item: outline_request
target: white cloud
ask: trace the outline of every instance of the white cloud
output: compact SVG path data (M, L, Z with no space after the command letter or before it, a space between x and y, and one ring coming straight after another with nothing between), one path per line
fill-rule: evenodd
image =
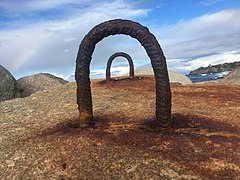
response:
M72 42L77 40L77 38L73 37L69 38L64 39L65 42Z
M240 21L238 17L239 17L240 13L240 9L230 9L232 10L227 10L218 12L213 14L208 14L195 18L185 21L182 20L175 24L161 28L162 36L174 38L178 38L191 39L192 37L197 38L205 36L211 34L216 35L220 35L227 32L236 32L240 29L239 25Z
M110 72L111 70L111 77L115 77L120 76L124 74L127 74L129 71L129 67L121 66L117 66L119 67L111 67ZM104 68L100 69L96 69L91 71L90 78L92 79L101 78L105 78L106 76L106 69Z
M234 52L226 52L218 54L211 55L202 57L196 58L190 61L186 59L172 59L169 61L168 62L168 66L169 68L182 73L184 74L188 74L189 72L202 66L202 67L206 67L210 65L214 65L224 63L226 63L238 61L240 60L240 52L236 52L232 51Z
M201 0L201 5L209 6L212 5L225 1L226 0L203 0L202 2Z
M91 3L89 1L85 0L39 0L27 0L21 1L21 3L17 0L10 0L12 1L6 0L1 0L0 5L0 9L5 12L8 13L26 13L37 10L45 10L55 8L62 5L73 4L77 4L81 5L82 4L86 4L87 2Z
M214 65L222 63L233 62L239 60L240 60L240 52L223 52L225 53L211 55L209 56L198 58L197 58L193 60L188 62L187 64L191 67L198 68L200 66L206 67L207 66L211 64L212 65Z

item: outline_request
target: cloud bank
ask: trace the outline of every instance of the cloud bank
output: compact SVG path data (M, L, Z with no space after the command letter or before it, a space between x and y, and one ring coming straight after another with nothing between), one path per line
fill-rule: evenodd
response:
M17 72L20 72L19 75L30 70L33 72L42 71L52 71L58 73L64 72L69 73L74 71L75 60L79 44L86 33L94 26L100 22L116 18L133 19L139 17L146 16L149 10L147 9L137 9L121 1L114 1L112 2L102 2L81 9L73 15L66 17L68 18L52 21L48 21L33 23L31 22L20 27L18 26L23 22L16 22L17 28L0 30L0 44L1 64L5 65L9 70L18 75ZM106 54L106 49L112 44L118 45L119 38L120 37L101 42L101 46L96 48L94 55L100 59L106 59L107 57L100 58L102 53ZM99 59L91 65L94 67L101 63ZM48 6L49 8L57 4L54 3ZM36 7L31 6L32 10ZM10 11L7 7L6 10ZM66 1L60 1L63 3ZM40 8L43 6L37 7Z
M240 45L238 39L240 39L240 18L236 18L240 16L240 9L231 9L212 14L208 14L186 21L181 21L176 24L164 27L160 27L159 29L154 29L154 31L158 38L159 38L165 54L169 60L170 67L186 73L188 71L192 70L201 66L206 66L210 64L215 64L227 62L240 61Z

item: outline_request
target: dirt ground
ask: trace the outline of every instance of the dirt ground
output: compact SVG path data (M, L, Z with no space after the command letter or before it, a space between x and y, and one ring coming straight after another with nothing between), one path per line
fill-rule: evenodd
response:
M0 122L1 128L0 143L0 169L1 179L114 179L240 179L240 86L231 86L216 84L195 84L189 85L171 84L172 100L172 127L168 129L160 129L155 120L155 83L154 78L145 76L132 79L125 78L107 82L103 80L93 81L92 85L94 116L97 124L93 127L78 128L78 112L76 104L76 88L74 82L54 89L35 94L27 98L13 100L0 103Z

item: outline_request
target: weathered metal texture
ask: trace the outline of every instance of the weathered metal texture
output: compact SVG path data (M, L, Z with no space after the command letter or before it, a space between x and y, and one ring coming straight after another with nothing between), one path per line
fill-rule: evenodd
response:
M112 63L114 59L121 56L122 57L126 58L128 60L130 68L130 70L129 74L130 78L133 78L134 76L134 67L132 59L127 53L122 52L118 52L116 53L115 53L111 56L110 57L107 62L106 75L106 80L110 80L111 78L110 70L111 66Z
M167 69L166 60L161 48L157 40L153 34L145 27L138 23L127 20L117 19L104 22L98 25L91 29L81 42L77 56L76 63L76 67L75 76L77 84L77 101L78 107L80 114L80 118L81 124L88 125L94 124L92 105L92 100L89 75L90 73L90 64L92 57L93 52L96 44L104 38L112 35L121 34L128 35L138 40L145 49L151 61L155 77L156 83L156 118L159 122L161 127L167 127L171 125L171 96L169 80Z

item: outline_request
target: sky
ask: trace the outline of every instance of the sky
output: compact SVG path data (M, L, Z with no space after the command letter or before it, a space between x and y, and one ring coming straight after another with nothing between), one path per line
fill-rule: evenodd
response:
M16 79L29 75L42 72L48 72L67 79L74 73L75 69L76 57L80 43L84 36L96 25L107 20L120 18L127 19L138 22L149 29L156 37L166 57L168 68L181 73L186 74L199 67L228 62L240 61L240 0L126 0L27 0L0 0L0 64L10 71L14 75ZM91 65L91 71L92 75L105 76L105 69L108 58L114 53L122 51L128 53L132 58L134 62L135 68L151 63L144 49L137 40L125 35L116 35L105 38L97 44L93 54ZM116 74L122 74L128 72L128 62L123 58L117 58L112 65L112 72Z

